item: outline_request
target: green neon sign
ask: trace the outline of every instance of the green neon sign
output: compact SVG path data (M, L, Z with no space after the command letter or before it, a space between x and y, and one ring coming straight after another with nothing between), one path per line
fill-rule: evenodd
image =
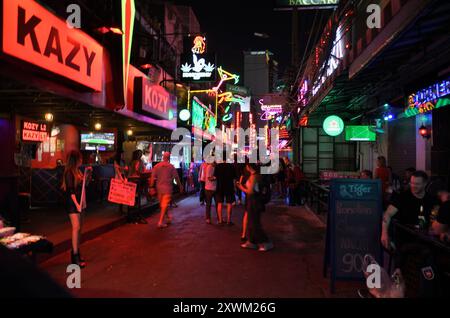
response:
M204 117L204 110L202 106L194 99L193 98L192 105L192 122L193 126L199 128L199 129L203 129Z
M404 113L405 117L412 117L421 114L429 112L435 109L450 105L450 98L441 98L437 100L437 102L433 101L427 102L423 104L421 108L413 107L409 107L405 109Z
M216 118L212 116L210 116L209 119L209 125L208 130L211 134L215 134L216 124Z
M333 137L340 135L344 130L345 125L344 124L343 120L339 117L335 115L333 115L326 118L323 123L323 128L326 134Z

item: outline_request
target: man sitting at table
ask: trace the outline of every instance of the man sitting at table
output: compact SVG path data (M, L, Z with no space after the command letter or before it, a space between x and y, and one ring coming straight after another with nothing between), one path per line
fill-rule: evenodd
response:
M433 198L424 191L428 180L428 177L426 173L422 171L416 171L411 175L410 182L410 186L408 190L394 197L384 213L382 227L381 243L385 248L389 250L396 247L390 242L389 232L389 228L392 218L395 218L399 224L406 225L419 225L419 216L422 215L425 219L425 223L429 225L430 216L434 203Z
M436 220L432 224L432 231L434 235L439 235L440 239L444 241L450 241L450 192L446 190L442 190L438 192L439 199L441 203Z

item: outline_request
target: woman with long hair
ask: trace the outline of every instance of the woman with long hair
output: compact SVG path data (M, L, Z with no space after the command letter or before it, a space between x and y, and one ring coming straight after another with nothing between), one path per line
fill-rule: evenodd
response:
M247 242L241 244L241 248L253 249L257 249L262 252L267 251L273 248L273 245L268 238L263 229L261 223L261 214L265 208L261 198L261 185L262 181L258 165L249 163L245 166L249 174L249 178L244 185L238 182L235 184L247 195L247 205L248 225L247 223L248 238Z
M86 266L86 262L81 257L79 248L80 244L82 229L82 211L86 206L83 188L86 184L87 180L83 181L84 175L79 169L82 163L82 157L79 151L71 151L68 156L67 161L63 175L62 185L62 189L65 193L65 206L71 222L72 230L72 244L71 263L79 265L82 268ZM87 171L91 171L92 167L87 167Z

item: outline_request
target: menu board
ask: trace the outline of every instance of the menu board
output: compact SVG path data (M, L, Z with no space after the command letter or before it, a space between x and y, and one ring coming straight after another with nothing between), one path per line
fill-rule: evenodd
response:
M380 242L382 214L381 180L334 179L331 182L329 202L330 210L328 216L324 274L330 267L331 271L331 289L334 293L335 280L359 280L364 278L363 270L364 256L370 254L382 265L382 248Z

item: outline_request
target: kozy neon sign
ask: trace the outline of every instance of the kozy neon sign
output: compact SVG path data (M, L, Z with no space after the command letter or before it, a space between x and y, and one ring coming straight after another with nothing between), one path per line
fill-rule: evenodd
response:
M3 4L2 46L3 52L13 57L29 63L56 74L96 91L102 91L103 47L93 39L78 29L72 29L68 27L66 22L51 13L36 2L31 0L5 0Z
M22 140L25 141L43 142L44 141L48 138L49 134L47 129L47 125L43 123L39 123L28 121L22 121L22 130L21 132Z
M135 92L134 101L138 112L140 111L154 115L158 119L170 120L170 111L173 112L176 104L176 97L172 95L168 92L162 87L153 83L147 79L142 77L135 78Z
M430 102L435 102L440 98L445 96L450 95L450 78L449 80L445 80L428 87L417 92L409 96L408 101L409 108L418 108L419 113L423 113L433 109L435 107L429 107Z

